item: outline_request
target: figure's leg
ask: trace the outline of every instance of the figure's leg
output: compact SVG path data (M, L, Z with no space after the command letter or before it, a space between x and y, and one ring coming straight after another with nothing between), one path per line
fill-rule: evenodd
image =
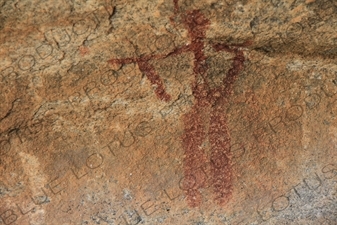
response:
M191 207L196 207L200 205L202 198L199 188L203 186L205 182L205 177L201 177L196 171L202 167L206 161L206 156L204 150L202 146L205 138L205 129L204 122L202 118L203 109L198 102L191 110L190 112L184 115L184 134L182 140L182 144L185 151L184 156L184 182L182 187L185 192L188 204Z
M210 117L210 122L209 131L208 135L210 144L211 152L211 171L212 175L210 180L215 194L215 199L219 204L223 204L227 203L231 196L233 187L232 186L232 182L233 178L232 171L230 141L230 137L227 125L226 116L224 113L224 109L223 105L215 105L212 110Z

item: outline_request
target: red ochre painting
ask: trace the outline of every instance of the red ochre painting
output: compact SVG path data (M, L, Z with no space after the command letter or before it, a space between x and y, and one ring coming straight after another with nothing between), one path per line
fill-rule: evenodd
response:
M184 151L184 179L182 182L182 188L185 192L188 205L191 207L197 207L201 205L202 201L200 189L208 186L212 187L215 202L220 205L226 204L231 199L233 188L233 173L231 159L231 139L227 124L227 119L224 113L231 95L234 83L244 66L244 59L243 48L251 44L249 41L242 44L231 45L220 43L212 45L214 51L225 51L234 55L231 66L219 87L211 88L207 80L208 73L207 57L204 53L205 46L206 32L209 27L210 22L200 10L193 10L181 13L178 3L178 0L174 0L174 16L180 18L188 32L190 44L175 49L171 52L165 55L151 55L134 58L110 59L108 63L115 64L123 64L137 63L140 70L149 80L155 87L155 94L161 100L168 102L171 100L170 94L166 92L163 82L150 61L154 59L160 59L188 52L194 53L194 64L193 71L195 78L191 86L195 101L193 107L187 113L182 116L184 127L184 133L181 138ZM194 171L203 166L209 160L211 166L209 184L206 184ZM208 159L203 144L207 138L210 148L210 159ZM205 112L210 112L208 121L203 120Z

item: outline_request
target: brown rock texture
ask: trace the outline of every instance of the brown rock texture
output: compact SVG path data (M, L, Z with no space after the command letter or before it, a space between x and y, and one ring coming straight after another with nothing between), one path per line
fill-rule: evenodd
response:
M333 0L155 0L73 0L69 1L35 0L0 0L0 225L105 225L174 225L261 225L276 224L337 225L337 3Z

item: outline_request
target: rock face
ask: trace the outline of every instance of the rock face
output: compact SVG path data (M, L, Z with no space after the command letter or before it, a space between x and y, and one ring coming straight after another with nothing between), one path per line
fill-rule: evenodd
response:
M333 0L221 0L154 0L95 0L82 1L0 0L0 225L70 225L99 224L119 225L156 224L230 225L263 224L337 224L337 3Z

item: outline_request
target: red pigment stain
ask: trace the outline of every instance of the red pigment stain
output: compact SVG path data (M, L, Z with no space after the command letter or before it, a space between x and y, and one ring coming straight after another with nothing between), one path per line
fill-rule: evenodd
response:
M84 56L89 53L89 48L84 46L80 46L79 49L80 54L83 56Z
M137 63L140 70L143 74L145 74L151 83L151 84L155 86L155 93L156 95L159 99L167 102L171 100L171 96L170 95L166 93L164 85L158 74L155 70L155 68L148 62L152 59L156 59L163 58L162 56L157 56L151 55L153 56L146 56L139 58L133 58L113 59L109 60L108 62L112 64L120 64L125 65L123 64Z
M174 12L176 15L179 11L179 9L178 0L173 0L174 6Z
M166 93L164 86L157 72L156 72L154 67L146 61L140 61L142 62L138 62L139 69L146 75L149 80L150 80L151 84L156 85L156 87L155 92L158 98L167 102L170 101L171 97L170 95Z

